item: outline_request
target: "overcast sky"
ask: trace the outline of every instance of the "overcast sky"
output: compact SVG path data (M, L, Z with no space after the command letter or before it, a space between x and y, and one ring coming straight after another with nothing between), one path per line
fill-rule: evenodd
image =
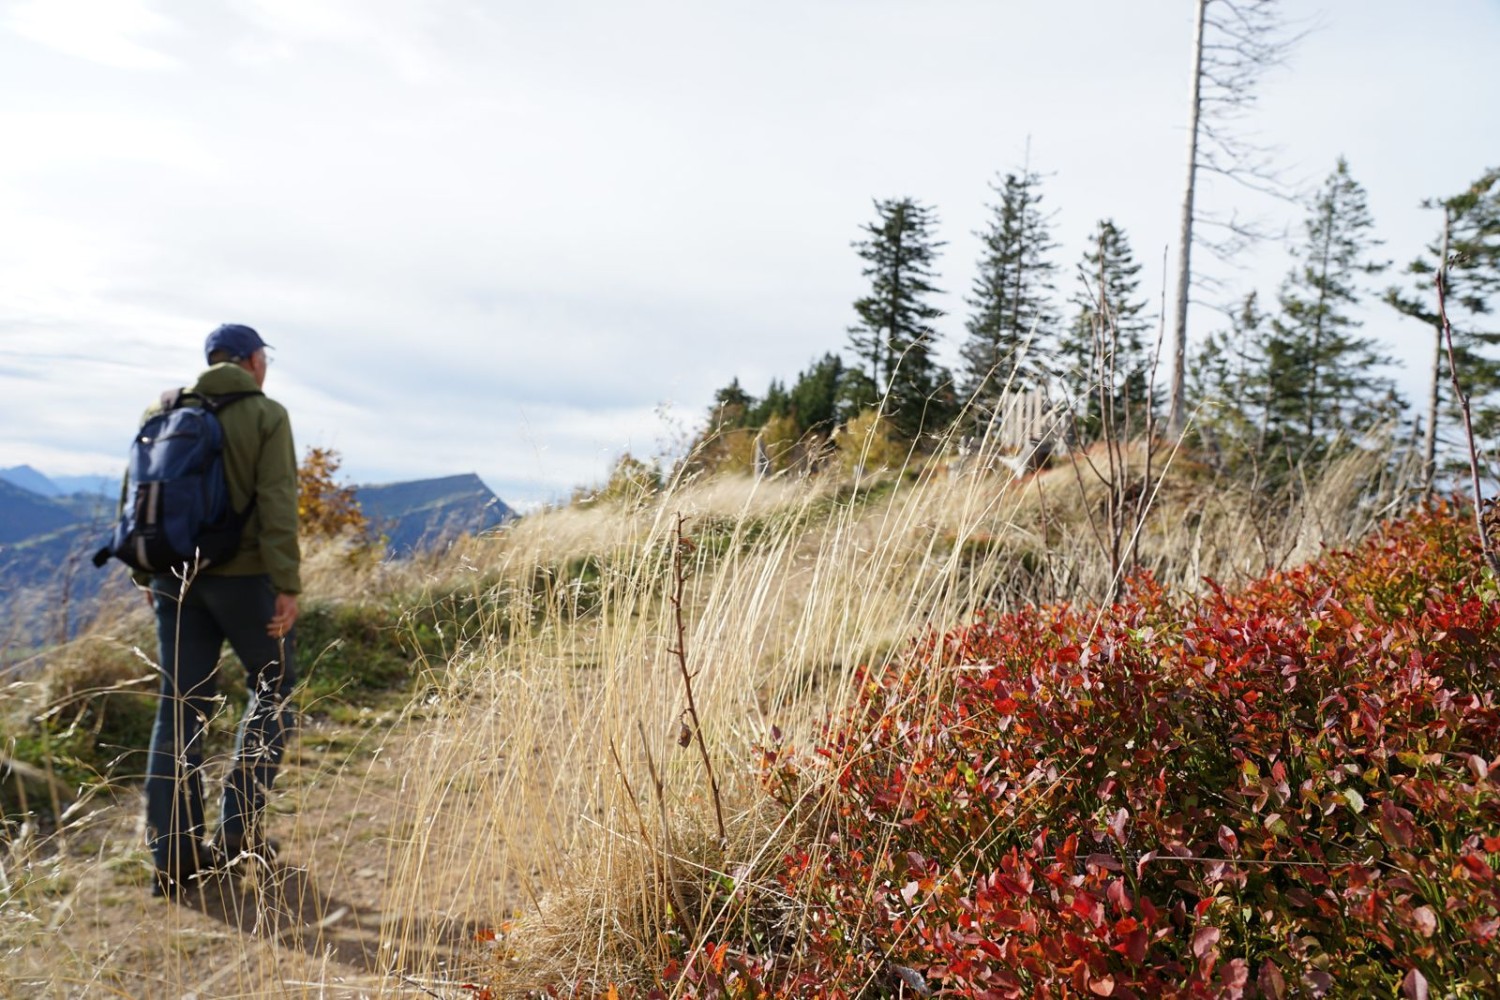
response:
M200 370L202 337L221 321L250 323L275 347L267 390L290 407L299 444L338 448L350 480L370 483L476 471L509 502L525 506L599 479L624 449L650 456L701 420L714 390L736 375L754 393L843 345L863 279L851 245L877 198L915 196L940 217L944 360L955 360L992 182L1030 157L1054 216L1060 294L1069 294L1087 230L1106 215L1124 228L1144 266L1142 288L1159 299L1183 182L1192 0L840 0L519 2L470 0L33 0L0 5L0 467L28 463L54 475L115 471L144 403ZM1315 185L1343 154L1367 191L1385 254L1404 264L1435 229L1420 200L1455 193L1500 160L1500 0L1286 0L1286 11L1311 32L1266 81L1254 124L1290 175ZM1256 288L1270 299L1289 260L1272 246L1225 272L1226 298ZM1374 307L1366 329L1389 343L1412 382L1428 337ZM1295 207L1245 203L1277 225L1299 225ZM1221 322L1202 308L1193 315L1196 336ZM1222 209L1243 197L1221 187L1208 195Z

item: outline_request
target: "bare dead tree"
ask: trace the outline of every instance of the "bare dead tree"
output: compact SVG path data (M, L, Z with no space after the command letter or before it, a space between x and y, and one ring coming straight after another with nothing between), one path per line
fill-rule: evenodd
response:
M1500 385L1500 362L1485 349L1500 338L1489 322L1493 298L1500 293L1500 168L1491 168L1458 196L1424 199L1422 207L1443 212L1439 234L1405 270L1415 286L1408 292L1394 286L1386 290L1385 301L1400 313L1429 325L1434 341L1421 443L1423 490L1428 497L1433 493L1438 470L1439 427L1443 422L1444 381L1455 381L1460 370L1488 410ZM1441 294L1435 309L1431 291L1435 281ZM1458 405L1460 395L1455 387L1450 405ZM1456 310L1458 319L1449 323Z
M1169 435L1180 436L1186 423L1185 377L1188 311L1194 286L1204 284L1204 276L1193 271L1192 252L1198 246L1227 261L1247 246L1269 235L1263 227L1232 212L1227 215L1206 214L1198 204L1200 173L1224 177L1248 189L1280 197L1288 196L1287 187L1273 165L1274 150L1255 141L1245 126L1257 103L1257 84L1265 71L1283 63L1289 50L1301 36L1288 32L1278 0L1194 0L1195 10L1193 54L1189 104L1187 172L1179 228L1175 310L1172 331L1172 367L1166 427Z

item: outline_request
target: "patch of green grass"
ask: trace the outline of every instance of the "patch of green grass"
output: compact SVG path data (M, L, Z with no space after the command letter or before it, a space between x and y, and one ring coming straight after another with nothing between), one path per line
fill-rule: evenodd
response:
M391 609L380 604L311 604L298 620L298 668L302 686L299 700L307 712L323 713L335 706L368 705L381 695L397 691L406 692L414 676L408 633Z

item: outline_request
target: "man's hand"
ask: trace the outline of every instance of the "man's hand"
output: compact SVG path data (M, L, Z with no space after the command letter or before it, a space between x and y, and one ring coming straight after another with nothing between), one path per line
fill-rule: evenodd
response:
M299 614L298 599L296 595L282 593L276 596L273 616L267 626L268 635L274 638L282 638L291 630Z

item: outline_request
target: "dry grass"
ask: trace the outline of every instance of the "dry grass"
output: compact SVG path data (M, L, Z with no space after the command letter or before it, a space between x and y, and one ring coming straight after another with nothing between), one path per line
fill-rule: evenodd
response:
M548 512L463 553L475 573L496 581L493 617L446 671L416 768L424 777L412 842L396 858L402 882L444 881L459 913L515 922L508 960L496 968L508 993L563 979L595 987L642 980L673 951L712 936L712 922L736 915L721 903L775 855L784 816L768 808L751 769L751 747L770 742L773 727L792 743L806 745L823 719L847 701L854 667L881 665L917 634L962 623L978 606L1012 606L1023 601L1099 598L1111 593L1117 575L1104 556L1103 481L1086 462L1019 477L1005 469L954 474L936 463L851 489L815 479L789 482L724 479L679 487L630 509ZM1263 503L1163 450L1154 455L1147 516L1139 526L1139 561L1168 586L1198 589L1204 576L1230 580L1299 561L1364 534L1403 497L1398 479L1382 479L1387 455L1354 456L1323 470L1301 501L1270 518ZM687 657L730 824L730 845L719 851L706 775L693 750L678 745L686 696L674 661L670 558L679 513L695 546L686 584ZM538 579L533 567L578 558L582 546L597 559L598 581ZM477 793L482 809L452 807L459 792ZM1138 476L1146 455L1133 452Z
M636 983L725 918L790 832L757 784L750 748L773 737L805 746L828 715L847 702L856 666L880 667L917 634L962 623L977 607L1108 596L1119 575L1106 557L1105 483L1085 460L1019 476L982 453L956 475L943 462L881 472L865 480L723 478L679 485L636 505L548 510L422 563L375 567L332 551L309 560L309 589L347 601L386 601L408 594L406 628L434 628L447 652L429 661L421 696L396 718L304 735L280 789L272 829L302 866L296 907L286 891L255 896L256 921L222 921L145 900L134 792L96 790L93 803L121 798L115 813L85 807L50 836L11 828L0 865L0 981L27 982L25 995L256 996L453 995L464 963L475 961L512 996L550 981ZM1404 496L1383 455L1354 456L1321 472L1299 501L1269 518L1263 502L1163 449L1153 454L1138 560L1168 586L1197 589L1205 575L1232 581L1358 538ZM704 768L694 749L679 746L686 698L675 655L672 560L680 515L692 544L684 586L686 656L730 831L721 849ZM88 916L104 911L135 924L135 933L105 935ZM474 942L485 927L506 932L498 950ZM73 942L57 952L38 948L51 934ZM1138 480L1147 456L1130 453ZM58 960L51 974L37 956Z

